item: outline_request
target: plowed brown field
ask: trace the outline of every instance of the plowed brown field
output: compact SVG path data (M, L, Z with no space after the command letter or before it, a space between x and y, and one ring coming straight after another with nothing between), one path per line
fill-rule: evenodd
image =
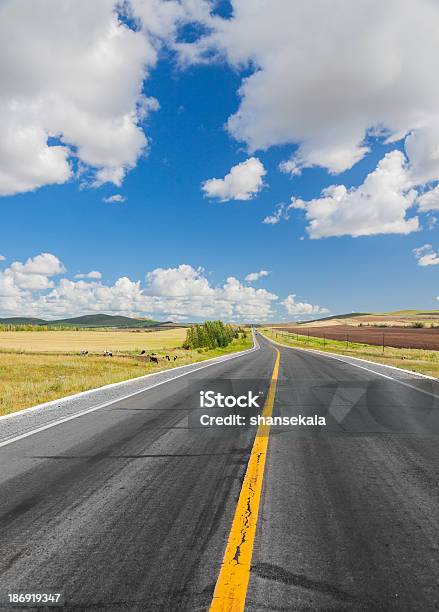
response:
M439 329L420 329L403 327L375 328L362 328L346 325L333 325L335 326L315 327L289 326L276 328L277 329L306 336L309 331L309 335L330 340L355 342L381 346L384 342L385 346L400 348L414 348L430 350L439 350Z

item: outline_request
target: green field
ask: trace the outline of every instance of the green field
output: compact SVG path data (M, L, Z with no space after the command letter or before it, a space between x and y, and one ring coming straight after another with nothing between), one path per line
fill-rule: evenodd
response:
M336 353L365 359L379 363L389 365L439 378L439 351L429 350L385 347L384 352L381 346L349 342L347 347L346 342L326 339L304 335L293 334L271 328L259 330L268 337L288 346L324 351L330 353Z

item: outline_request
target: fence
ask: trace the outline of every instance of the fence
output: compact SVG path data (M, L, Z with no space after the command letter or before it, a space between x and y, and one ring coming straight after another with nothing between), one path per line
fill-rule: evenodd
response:
M385 353L385 346L399 348L392 343L386 344L386 334L382 332L375 333L371 332L367 332L367 339L364 331L355 332L356 330L349 332L322 332L313 330L311 334L309 330L294 331L290 331L272 328L272 332L276 338L283 337L290 337L297 342L302 342L308 345L311 340L321 340L324 348L330 341L343 342L347 350L351 344L363 344L383 347L381 352Z

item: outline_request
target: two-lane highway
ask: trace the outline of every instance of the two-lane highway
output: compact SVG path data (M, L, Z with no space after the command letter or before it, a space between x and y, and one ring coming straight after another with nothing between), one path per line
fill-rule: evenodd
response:
M210 608L237 508L255 436L255 429L194 427L187 411L199 406L199 390L217 385L236 390L233 384L267 394L275 366L276 349L260 336L261 349L168 383L0 448L0 581L2 598L5 592L57 589L63 592L66 610L206 610ZM424 392L320 355L280 348L280 362L273 416L321 415L326 418L326 427L272 426L270 433L245 606L245 610L434 610L439 608L439 487L438 402L433 382Z

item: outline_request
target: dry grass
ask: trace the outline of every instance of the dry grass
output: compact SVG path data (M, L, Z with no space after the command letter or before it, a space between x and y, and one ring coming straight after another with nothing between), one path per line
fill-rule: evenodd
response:
M138 352L142 349L148 351L160 348L174 348L181 346L186 336L186 329L182 328L149 332L139 331L40 331L8 331L0 332L0 351L21 351L78 353L82 350L87 350L91 352L102 352L106 350L117 352Z
M375 362L393 366L439 378L439 351L429 350L386 347L383 354L382 347L350 342L348 349L345 342L333 340L326 340L316 337L299 336L299 341L296 335L269 328L263 330L263 333L279 342L290 346L311 349L317 349L321 351L336 353L366 359Z
M207 350L192 350L174 349L171 354L177 356L177 362L169 362L163 359L163 355L170 351L154 349L161 359L158 366L139 358L127 356L115 356L111 358L95 355L81 356L64 354L0 352L0 415L90 389L198 361L223 354L246 349L251 346L250 334L246 340L236 340L225 349ZM46 333L38 332L39 336ZM157 332L162 334L167 332Z
M406 310L400 311L384 313L374 313L366 315L359 315L351 317L332 318L328 320L319 320L312 322L302 323L300 327L324 327L337 325L366 326L383 325L387 327L411 327L414 323L418 322L422 323L426 328L439 325L439 311L431 310L427 311L423 310ZM279 323L275 327L283 327Z

